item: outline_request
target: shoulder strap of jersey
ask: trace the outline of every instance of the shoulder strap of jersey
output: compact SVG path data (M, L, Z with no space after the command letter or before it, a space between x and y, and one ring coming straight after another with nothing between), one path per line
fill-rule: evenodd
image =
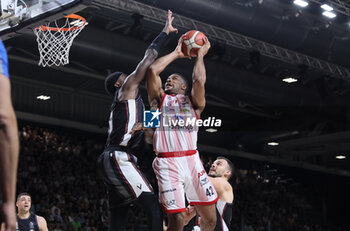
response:
M164 101L167 95L166 93L163 93L163 95L160 103L158 107L160 109L161 108Z

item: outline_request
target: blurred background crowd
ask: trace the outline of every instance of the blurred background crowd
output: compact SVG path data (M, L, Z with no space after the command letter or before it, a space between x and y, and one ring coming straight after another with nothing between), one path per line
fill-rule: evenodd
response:
M49 230L56 231L64 230L75 231L83 231L108 230L108 206L107 193L105 187L97 178L95 165L97 158L104 149L104 136L83 133L69 130L30 125L21 125L19 129L21 145L21 151L19 165L17 192L29 192L32 197L32 211L44 217L48 223ZM339 225L336 218L329 214L335 212L327 205L328 201L325 194L320 193L318 189L314 188L310 178L303 182L296 177L292 179L282 171L265 163L247 162L228 157L235 163L236 169L231 181L235 196L233 210L233 218L230 230L245 231L329 231L349 231L350 227L344 223ZM146 218L141 208L135 203L129 215L127 230L148 230ZM156 190L156 179L150 166L154 156L150 146L143 156L138 157L141 167L147 175ZM216 156L201 152L204 166L208 170ZM184 229L191 230L191 223Z

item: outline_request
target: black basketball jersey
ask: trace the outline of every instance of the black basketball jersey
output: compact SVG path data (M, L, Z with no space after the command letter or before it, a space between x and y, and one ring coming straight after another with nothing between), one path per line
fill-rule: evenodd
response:
M117 146L125 146L134 149L138 149L140 145L143 140L144 135L142 130L137 131L133 134L129 134L136 122L137 123L143 123L143 118L144 106L143 101L140 94L137 95L136 99L120 101L119 103L116 98L118 94L116 91L111 108L109 123L108 138L107 137L106 147Z
M217 222L214 231L229 231L232 217L232 208L233 204L232 203L228 203L220 199L219 199L216 204L216 208ZM196 225L194 228L195 231L200 230L199 225L200 221L199 220L200 218L198 214L197 213L196 221Z
M17 218L16 231L39 231L39 228L36 215L33 213L31 213L29 217L26 219L20 219L17 214Z
M232 217L232 208L233 204L232 203L228 203L219 199L216 204L217 222L216 226L214 230L215 231L221 231L230 230L230 226Z

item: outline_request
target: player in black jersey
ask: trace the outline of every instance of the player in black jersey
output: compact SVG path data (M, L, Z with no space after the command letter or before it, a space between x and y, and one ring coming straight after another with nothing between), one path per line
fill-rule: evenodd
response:
M133 72L129 75L119 72L114 73L107 77L105 81L105 86L106 90L113 98L110 115L108 136L105 150L100 156L97 162L98 174L107 186L109 194L110 214L110 231L121 231L125 229L128 211L131 202L138 200L146 211L150 230L158 231L162 230L162 222L161 213L156 196L146 178L137 165L137 159L134 154L140 149L144 136L142 128L144 105L139 92L139 85L143 79L149 66L154 62L158 55L159 50L164 46L168 38L169 33L178 31L172 25L173 18L171 10L169 10L163 31L156 37L146 51L144 56Z
M48 231L48 229L46 221L43 217L36 215L30 211L31 205L31 196L27 193L22 193L18 195L16 204L18 211L17 216L17 220L16 231Z
M209 171L208 175L210 180L218 194L219 198L216 204L216 208L217 222L214 231L229 231L231 223L232 215L232 209L234 196L232 187L228 181L230 178L234 170L234 166L231 161L224 157L218 157L213 163ZM187 224L196 214L194 207L190 206L187 208L185 222ZM200 231L199 220L200 217L197 214L195 225L192 231Z

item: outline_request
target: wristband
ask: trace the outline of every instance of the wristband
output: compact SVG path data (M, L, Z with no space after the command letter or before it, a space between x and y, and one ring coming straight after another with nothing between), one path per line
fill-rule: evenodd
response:
M150 46L149 45L148 49L155 49L158 53L162 47L164 47L165 44L169 36L164 32L161 32L152 42Z

